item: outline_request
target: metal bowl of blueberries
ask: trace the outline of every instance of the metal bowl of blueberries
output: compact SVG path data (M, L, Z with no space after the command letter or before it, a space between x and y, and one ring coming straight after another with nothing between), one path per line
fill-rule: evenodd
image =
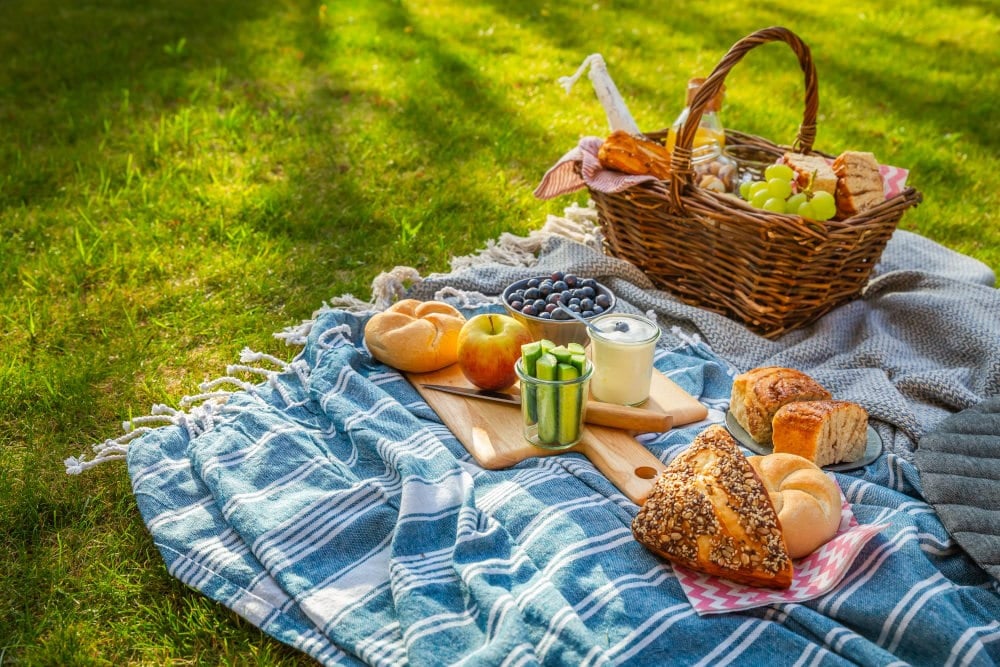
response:
M549 275L520 280L510 285L503 291L502 302L508 313L526 326L535 340L545 338L559 345L575 342L585 345L590 341L584 324L557 307L561 304L586 320L614 310L616 303L616 298L610 289L593 279L580 277L570 273L555 271Z

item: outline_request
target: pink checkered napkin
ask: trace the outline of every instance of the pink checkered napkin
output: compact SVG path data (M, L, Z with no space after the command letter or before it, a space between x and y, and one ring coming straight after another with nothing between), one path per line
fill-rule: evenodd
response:
M890 524L870 525L859 525L849 505L841 492L842 506L840 527L834 538L808 556L794 563L795 574L791 587L783 591L748 586L717 577L695 572L674 563L674 571L689 601L699 615L733 612L781 602L801 602L819 597L833 590L842 580L865 543Z

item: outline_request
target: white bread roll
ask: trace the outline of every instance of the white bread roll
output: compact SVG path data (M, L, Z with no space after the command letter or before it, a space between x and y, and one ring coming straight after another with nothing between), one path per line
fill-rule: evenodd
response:
M456 362L459 333L466 320L462 313L449 304L437 301L422 302L414 299L403 299L386 310L371 317L365 327L365 341L372 354L377 360L402 371L422 373L440 369Z
M839 529L842 505L840 489L835 480L811 462L797 455L784 453L777 453L764 456L752 456L747 458L760 477L777 512L789 554L794 559L805 557L834 537Z
M862 457L867 445L868 415L862 406L848 401L828 400L795 402L782 406L775 414L772 422L773 434L773 449L775 453L785 452L799 455L821 467L835 463L856 461Z
M736 376L731 392L730 410L736 420L756 442L767 445L772 443L772 420L775 414L783 405L796 401L831 399L831 394L810 376L795 369L780 367L761 367Z
M712 425L700 433L689 447L675 458L659 476L645 503L633 521L632 530L637 540L652 552L691 569L750 585L783 589L790 586L794 575L793 566L783 539L781 526L767 490L728 431L720 425Z

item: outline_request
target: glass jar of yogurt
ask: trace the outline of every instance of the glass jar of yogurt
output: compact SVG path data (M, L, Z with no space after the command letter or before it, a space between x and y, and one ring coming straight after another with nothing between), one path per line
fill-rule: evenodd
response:
M594 369L591 381L591 393L596 400L609 403L634 406L644 403L649 398L655 347L661 333L656 323L641 315L609 313L593 319L593 328L587 328L590 335L592 361Z

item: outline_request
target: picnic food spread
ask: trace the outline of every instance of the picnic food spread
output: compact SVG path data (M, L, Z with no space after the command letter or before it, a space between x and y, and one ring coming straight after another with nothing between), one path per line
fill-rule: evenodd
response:
M632 522L632 529L636 539L648 549L667 559L692 569L754 586L784 589L791 584L794 573L793 564L784 539L779 519L764 483L724 427L715 424L701 432L687 449L677 456L659 476L646 502Z
M786 589L795 577L792 560L806 557L837 534L840 523L841 489L819 466L860 457L864 450L868 414L856 403L832 400L831 393L807 374L789 367L760 367L737 376L732 385L731 410L740 425L758 442L774 443L774 454L746 457L731 434L721 425L708 426L666 468L651 466L648 495L631 493L642 506L631 527L636 539L655 554L699 572L753 586ZM576 445L583 437L592 377L599 372L623 388L615 394L593 398L628 405L624 390L643 387L652 370L652 352L660 333L656 323L632 314L600 313L614 304L614 295L594 280L560 272L512 284L502 295L507 311L552 320L571 306L583 321L563 320L563 325L580 325L588 335L593 362L583 344L534 338L520 321L501 313L480 313L467 320L445 302L404 300L367 322L370 349L387 363L434 370L450 359L472 385L492 390L504 389L519 379L522 437L533 446L561 452ZM637 342L644 350L642 368L631 359Z
M414 299L405 299L395 303L386 310L371 317L365 327L365 338L372 355L380 361L401 370L413 372L428 372L442 368L455 362L457 358L458 335L466 320L463 314L448 303L437 301L422 302Z

